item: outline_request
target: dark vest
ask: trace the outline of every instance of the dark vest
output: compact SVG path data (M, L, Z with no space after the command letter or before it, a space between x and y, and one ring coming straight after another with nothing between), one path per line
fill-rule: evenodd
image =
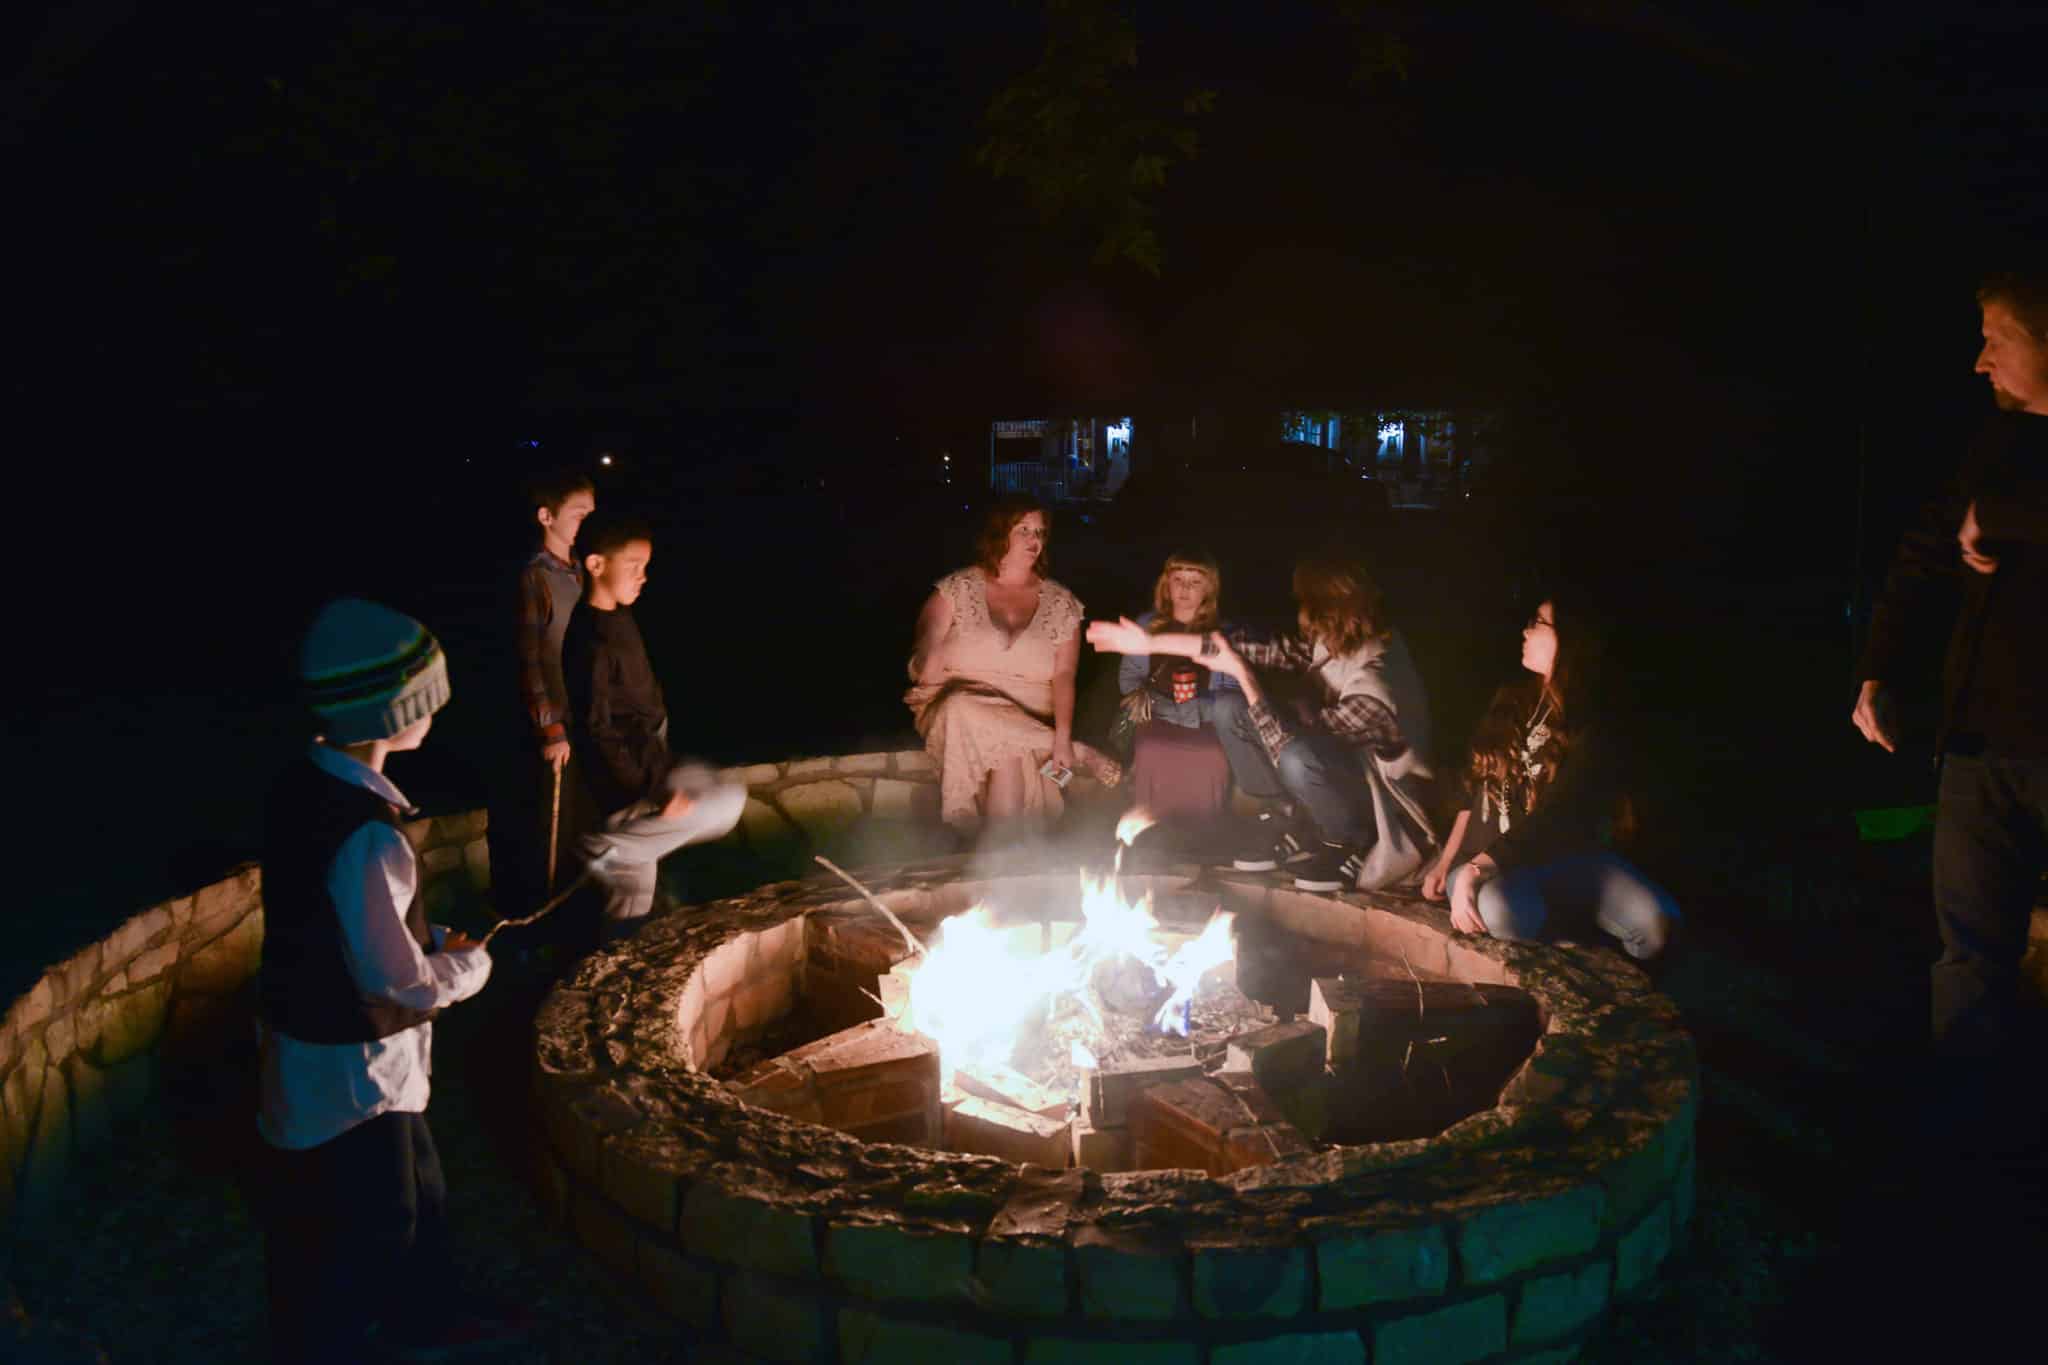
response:
M340 915L327 887L330 866L344 841L372 820L396 826L396 811L380 796L332 776L308 759L292 764L269 791L262 862L265 929L259 978L262 1011L271 1028L301 1041L326 1045L367 1042L400 1032L432 1017L434 1010L416 1010L362 993L349 972ZM424 953L433 951L430 925L418 889L404 911L405 926Z

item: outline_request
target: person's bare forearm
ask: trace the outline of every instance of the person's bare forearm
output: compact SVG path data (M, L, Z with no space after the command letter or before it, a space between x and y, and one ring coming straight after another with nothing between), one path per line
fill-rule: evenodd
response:
M1075 698L1075 675L1071 672L1054 675L1053 683L1054 741L1056 746L1064 746L1070 742Z
M1205 635L1198 633L1166 633L1149 636L1152 652L1192 658L1201 656Z

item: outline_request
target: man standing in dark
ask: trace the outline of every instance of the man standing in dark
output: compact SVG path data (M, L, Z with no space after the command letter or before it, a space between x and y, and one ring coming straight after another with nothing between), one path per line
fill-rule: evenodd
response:
M1866 738L1894 752L1897 736L1886 689L1945 626L1949 629L1936 753L1940 772L1933 870L1934 909L1944 950L1932 971L1932 1028L1936 1054L1957 1109L1943 1121L1998 1142L2024 1142L2027 1136L1997 1118L1999 1088L2031 1090L2039 1067L2018 1065L2020 961L2027 945L2030 914L2048 857L2048 271L1990 279L1979 292L1984 343L1974 368L1989 379L1999 411L1966 457L1955 482L1903 538L1874 615L1852 720Z

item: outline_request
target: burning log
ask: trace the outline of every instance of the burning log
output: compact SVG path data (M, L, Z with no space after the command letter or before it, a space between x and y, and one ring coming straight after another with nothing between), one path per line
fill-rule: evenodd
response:
M1106 959L1095 967L1091 977L1091 984L1106 1007L1119 1013L1150 1018L1173 992L1172 987L1163 981L1151 966L1128 956Z
M864 1140L935 1145L941 1137L939 1049L930 1039L902 1032L881 1021L871 1021L821 1038L766 1062L728 1083L741 1101L848 1133Z
M1323 1074L1327 1050L1325 1027L1315 1022L1298 1020L1262 1028L1228 1039L1223 1071L1249 1073L1269 1088L1292 1088Z
M1044 1118L1063 1121L1068 1115L1071 1103L1067 1097L1000 1063L979 1062L956 1069L951 1082L967 1095L1005 1105Z
M1125 1124L1134 1099L1148 1088L1199 1077L1203 1074L1201 1065L1190 1053L1177 1056L1135 1059L1110 1068L1088 1072L1083 1104L1083 1117L1097 1129L1119 1128Z
M1249 1074L1228 1080L1221 1076L1152 1087L1139 1094L1132 1108L1130 1127L1135 1160L1140 1168L1198 1169L1219 1177L1250 1166L1267 1164L1311 1150Z
M1067 1121L1050 1119L973 1095L962 1095L957 1103L946 1106L944 1121L945 1145L954 1151L986 1155L1014 1162L1061 1168L1068 1164L1073 1138Z

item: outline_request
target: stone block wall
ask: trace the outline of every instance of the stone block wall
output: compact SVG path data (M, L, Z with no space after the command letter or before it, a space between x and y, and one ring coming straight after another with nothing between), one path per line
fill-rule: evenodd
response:
M263 939L260 867L250 862L198 891L142 910L103 938L46 970L0 1021L0 1214L34 1213L65 1180L73 1161L143 1114L157 1095L165 1066L182 1058L209 1058L250 1043L251 989ZM444 914L489 885L482 810L414 821L403 829L420 854L430 912Z
M723 769L721 778L746 785L750 794L740 824L723 843L772 860L782 853L810 848L844 851L858 861L950 850L938 821L939 799L936 768L923 749L806 758Z
M536 1091L548 1143L544 1186L551 1213L594 1254L706 1340L707 1359L834 1362L963 1358L997 1361L1543 1361L1569 1359L1613 1303L1643 1291L1693 1219L1695 1056L1674 1009L1637 971L1605 951L1454 940L1440 908L1377 895L1311 896L1242 876L1218 878L1227 909L1267 915L1312 939L1369 946L1421 977L1526 988L1544 1009L1545 1038L1500 1102L1432 1139L1306 1153L1220 1178L1189 1170L1059 1170L854 1138L742 1102L700 1069L755 1027L736 1006L754 985L785 1001L791 951L805 991L840 961L886 965L895 955L886 925L853 909L844 890L822 878L776 885L654 921L634 939L590 958L547 1002L536 1022ZM919 929L981 894L962 858L862 875L890 908Z
M144 1112L158 1092L167 1058L215 1054L224 1044L249 1045L249 986L259 959L263 930L260 868L246 863L211 885L138 912L104 938L48 969L0 1020L0 1215L22 1204L25 1212L62 1183L74 1159ZM731 768L723 776L749 786L750 798L740 827L724 842L752 868L779 854L802 858L811 847L847 850L932 840L938 836L936 771L923 750L803 758ZM443 921L487 896L490 882L484 810L421 818L402 827L420 855L429 915Z

